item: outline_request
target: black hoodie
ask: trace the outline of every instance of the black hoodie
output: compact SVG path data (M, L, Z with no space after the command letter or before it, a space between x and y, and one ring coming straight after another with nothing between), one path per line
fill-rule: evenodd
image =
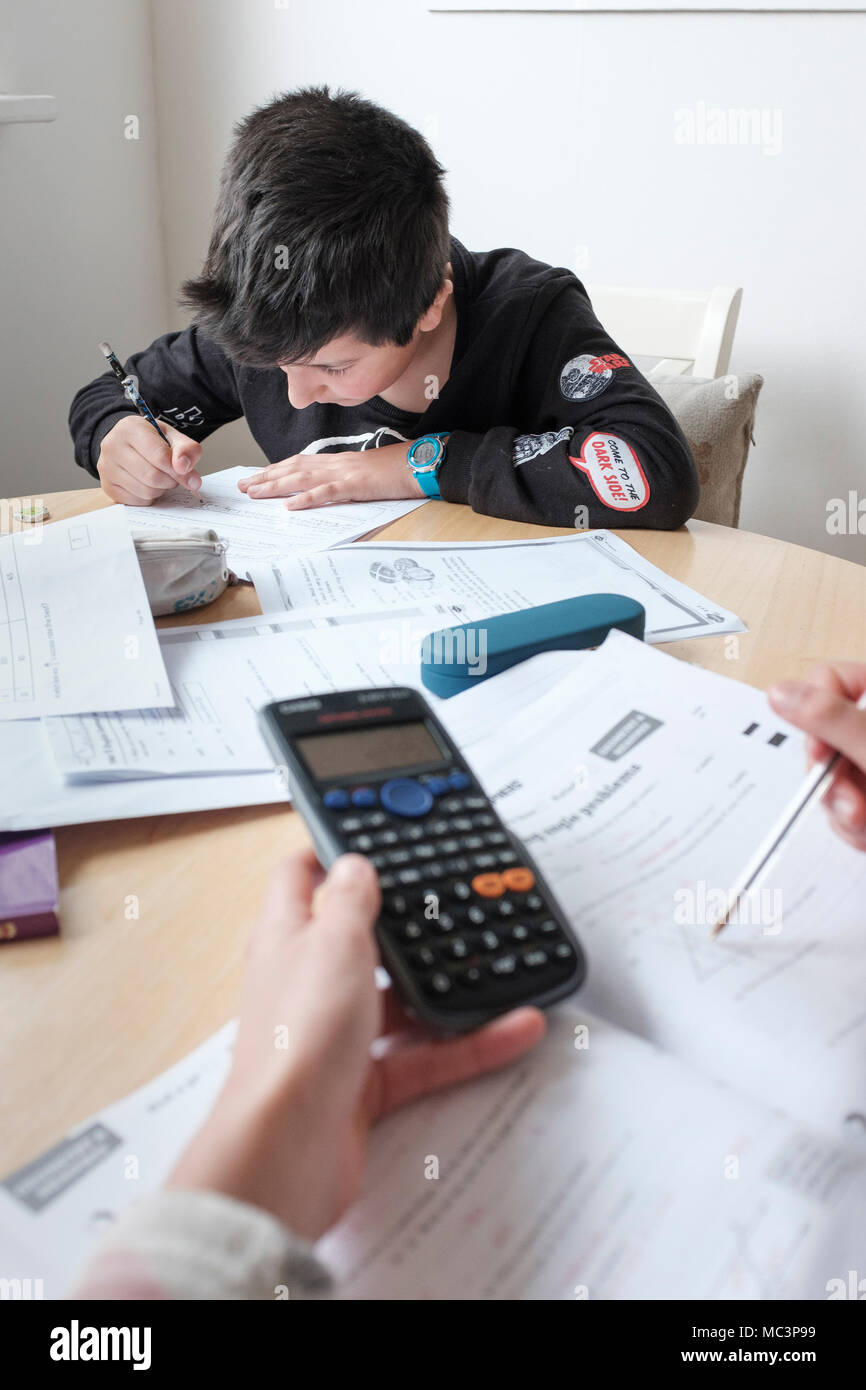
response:
M695 467L686 439L662 399L595 318L586 290L568 269L550 267L511 247L473 254L453 237L451 254L457 326L450 376L422 415L405 412L376 396L358 407L316 402L298 411L289 404L283 371L238 366L194 327L164 336L128 360L125 369L138 377L142 395L156 414L200 442L221 425L243 416L269 463L300 453L371 449L431 433L451 432L438 481L443 498L493 516L554 526L676 528L691 516L700 496ZM77 462L94 476L102 438L128 411L115 376L108 372L77 392L69 414Z

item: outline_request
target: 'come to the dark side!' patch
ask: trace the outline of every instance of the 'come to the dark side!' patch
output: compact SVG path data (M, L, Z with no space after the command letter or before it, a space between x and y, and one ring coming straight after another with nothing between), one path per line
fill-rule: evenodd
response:
M619 436L598 432L588 435L579 456L568 455L575 467L585 472L595 493L606 506L616 510L633 511L645 505L650 495L649 486L639 459L631 447Z

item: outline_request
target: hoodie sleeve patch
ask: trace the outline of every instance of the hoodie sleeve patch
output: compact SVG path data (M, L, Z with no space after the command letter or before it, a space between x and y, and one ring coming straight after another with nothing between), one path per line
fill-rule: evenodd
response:
M623 511L636 511L648 502L650 495L649 486L640 460L630 445L617 435L596 432L587 437L578 456L569 453L570 460L575 467L585 472L594 491L602 503L611 509Z
M592 400L606 390L612 380L616 369L631 365L628 359L616 352L599 356L587 354L579 355L567 361L560 372L559 387L561 393L568 401L583 402Z

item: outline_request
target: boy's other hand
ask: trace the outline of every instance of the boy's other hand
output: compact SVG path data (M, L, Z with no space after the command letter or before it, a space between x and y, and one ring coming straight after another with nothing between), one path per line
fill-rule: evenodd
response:
M326 878L313 852L307 850L283 862L274 877L259 922L249 942L237 1040L228 1079L210 1115L169 1177L168 1186L218 1191L268 1211L298 1235L314 1241L334 1224L359 1192L370 1125L388 1113L424 1095L501 1067L530 1050L544 1035L546 1021L539 1010L529 1007L514 1010L475 1032L454 1037L433 1036L409 1019L390 990L380 991L374 979L378 956L373 929L380 908L380 893L373 865L359 855L342 856Z
M270 465L259 473L241 480L237 486L253 499L287 497L286 508L299 510L347 502L425 497L408 466L409 441L368 450L321 454L299 454Z
M768 694L773 710L810 736L806 746L810 762L823 761L836 751L843 755L835 770L833 780L824 800L833 827L840 836L856 848L866 851L866 709L857 709L857 702L866 691L866 664L842 662L817 666L809 675L807 683L784 681L771 687Z
M171 442L171 450L162 442L151 424L137 414L130 414L116 423L102 440L97 469L102 488L113 501L130 505L149 505L180 484L196 492L201 486L201 478L196 467L202 452L200 444L168 425L161 422L160 427Z

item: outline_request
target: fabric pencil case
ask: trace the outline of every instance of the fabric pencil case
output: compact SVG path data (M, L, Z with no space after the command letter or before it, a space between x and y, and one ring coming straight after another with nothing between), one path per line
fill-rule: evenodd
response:
M170 534L162 532L133 531L133 539L152 614L159 617L204 606L219 597L228 586L239 582L226 563L226 546L213 529L197 528L184 533Z

